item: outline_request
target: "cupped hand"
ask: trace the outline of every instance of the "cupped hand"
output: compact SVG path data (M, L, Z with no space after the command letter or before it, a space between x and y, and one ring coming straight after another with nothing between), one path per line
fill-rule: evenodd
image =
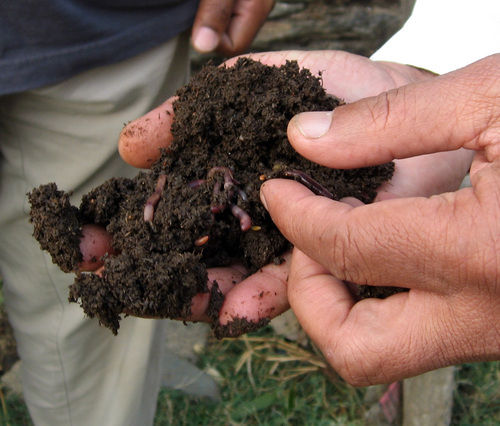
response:
M198 9L192 29L192 42L195 49L201 53L215 52L228 57L242 53L247 50L272 9L274 4L274 0L201 0Z
M257 323L263 319L270 319L286 311L289 307L286 295L286 282L288 278L288 264L291 254L285 254L281 265L272 264L265 266L249 277L244 267L240 265L234 265L227 267L212 268L208 270L208 290L210 291L215 281L225 298L219 314L219 325L225 326L238 319L244 318L251 323ZM103 256L115 254L112 245L112 238L102 226L88 224L83 226L80 247L82 258L78 270L82 272L93 272L101 275L104 268ZM211 322L207 312L210 300L210 292L197 294L192 300L190 317L184 318L178 318L179 320Z
M356 207L314 195L298 183L284 180L267 181L261 188L261 197L279 229L295 245L288 284L289 302L305 330L317 344L333 367L352 384L361 385L393 381L443 366L461 362L498 359L500 355L500 116L500 55L495 55L451 73L405 86L338 108L331 114L297 116L290 123L288 131L290 142L302 155L330 167L360 167L384 163L391 160L466 148L475 152L471 173L471 187L430 197L404 197ZM356 302L342 281L381 286L403 286L411 289L383 300L367 299Z
M396 64L373 62L366 58L344 52L334 51L304 52L293 51L249 55L254 59L269 65L282 65L288 60L297 60L300 66L310 69L316 75L321 74L324 86L327 91L350 102L388 90L411 82L434 78L429 74L411 67ZM274 317L288 308L286 284L289 268L289 261L280 266L270 265L235 286L233 282L239 282L244 274L239 270L239 277L235 280L235 271L222 268L217 269L217 281L227 296L221 312L221 324L226 324L233 319L245 317L251 321L256 321L267 316ZM171 98L144 116L128 124L121 133L119 143L119 150L122 157L127 163L140 168L148 168L159 158L160 149L169 147L172 140L170 129L174 116L172 105L175 99ZM413 174L411 166L401 168L397 167L392 190L404 195L410 191L425 191L409 179ZM207 295L201 296L194 301L193 309L194 318L202 318ZM438 168L436 164L448 163L438 155L426 157L426 163L430 169L434 170ZM452 183L446 175L444 186L456 184L457 179ZM225 63L229 66L237 60L233 59ZM430 186L424 177L422 186ZM459 159L463 154L457 153ZM434 177L433 184L438 180ZM93 257L91 252L88 257Z

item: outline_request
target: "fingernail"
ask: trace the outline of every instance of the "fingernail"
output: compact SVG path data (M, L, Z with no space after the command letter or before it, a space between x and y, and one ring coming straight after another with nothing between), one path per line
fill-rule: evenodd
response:
M196 50L200 52L205 53L211 52L218 46L220 39L219 34L211 28L207 27L201 27L196 33L193 38L193 44Z
M264 184L261 186L260 195L260 199L262 203L266 210L268 210L267 203L263 192L262 187Z
M331 111L323 112L325 111L316 111L312 112L306 112L298 114L294 119L295 124L304 137L312 139L316 139L326 134L330 128L332 122L332 118L333 112Z

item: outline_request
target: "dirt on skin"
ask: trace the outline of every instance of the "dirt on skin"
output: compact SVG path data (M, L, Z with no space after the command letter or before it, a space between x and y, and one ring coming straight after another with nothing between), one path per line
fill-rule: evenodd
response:
M287 141L286 131L289 120L300 111L332 110L343 102L324 91L320 80L305 69L300 70L296 62L288 62L279 68L267 66L249 59L240 59L232 68L207 66L177 92L178 100L174 103L173 145L148 172L140 172L134 179L118 178L110 179L84 196L78 209L69 204L68 195L58 190L54 183L43 185L29 193L34 234L43 249L50 252L54 261L65 271L76 271L81 257L77 247L82 225L92 223L103 225L112 236L115 255L104 257L105 269L102 277L91 273L79 273L70 288L69 301L80 303L86 314L96 318L116 334L122 314L171 318L189 317L193 295L211 292L210 314L217 336L234 336L265 325L265 319L256 324L240 319L224 327L217 325L218 314L224 298L215 281L209 290L207 282L207 268L241 262L251 273L271 262L280 262L280 255L291 247L274 225L259 199L259 189L264 180L274 177L287 177L306 184L313 192L336 199L353 196L367 203L372 201L380 184L390 179L394 169L393 162L375 167L350 170L329 169L310 162L297 154Z

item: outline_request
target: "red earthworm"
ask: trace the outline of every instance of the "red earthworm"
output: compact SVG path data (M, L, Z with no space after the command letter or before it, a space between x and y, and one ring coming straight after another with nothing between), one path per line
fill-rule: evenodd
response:
M188 183L188 186L193 189L197 189L198 188L206 182L206 180L202 179L197 179Z
M144 222L152 222L154 214L154 210L159 201L161 197L162 192L165 186L167 177L165 174L161 174L158 179L155 189L154 193L147 199L144 210Z
M298 170L292 169L290 170L284 170L282 173L284 176L293 178L308 188L314 193L318 195L324 196L331 199L335 199L332 193L322 185L311 177L305 173Z
M239 219L240 225L240 227L243 232L247 231L251 228L252 224L251 218L246 211L245 211L241 208L235 204L231 205L231 211L234 216Z

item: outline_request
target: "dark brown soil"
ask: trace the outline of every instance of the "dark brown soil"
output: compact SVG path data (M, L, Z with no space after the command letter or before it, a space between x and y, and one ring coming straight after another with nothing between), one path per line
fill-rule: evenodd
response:
M349 195L370 203L375 196L377 187L392 177L393 164L353 170L332 170L314 164L299 156L288 143L286 135L287 122L300 111L334 109L342 101L325 93L320 80L291 61L279 68L266 66L248 59L241 59L231 68L207 66L177 93L178 99L174 106L173 145L148 172L140 172L135 179L118 178L107 181L84 196L79 209L69 205L67 194L58 191L55 184L44 185L29 194L34 234L43 248L51 253L54 261L65 271L76 270L81 257L78 251L78 240L83 223L102 224L113 237L113 247L119 254L105 258L105 270L102 277L87 273L79 273L70 289L70 301L79 302L88 316L96 316L102 324L117 332L121 314L180 318L190 315L191 298L199 292L208 292L206 268L242 261L251 273L271 262L280 262L280 255L291 246L279 233L259 200L259 187L265 179L278 176L304 181L304 173L321 183L322 188L312 183L310 187L320 194L325 187L335 200ZM211 291L211 310L214 327L223 298L215 282ZM159 196L152 221L144 221L145 206L156 191ZM236 335L243 320L228 326L220 335ZM154 190L163 180L165 187Z
M0 306L0 377L7 372L18 359L15 339L14 338L12 329L10 325L6 314L2 306Z

